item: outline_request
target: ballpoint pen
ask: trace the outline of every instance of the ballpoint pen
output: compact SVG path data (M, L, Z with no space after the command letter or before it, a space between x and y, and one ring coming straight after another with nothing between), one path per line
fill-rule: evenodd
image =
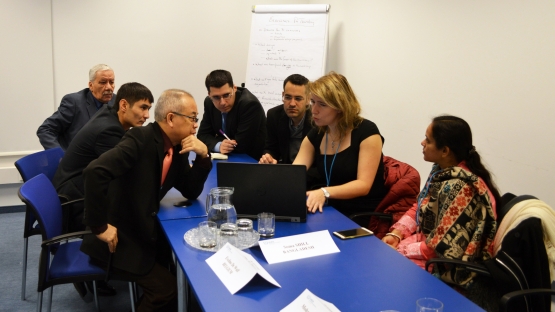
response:
M219 131L226 139L231 141L231 139L223 132L224 131L220 129ZM235 146L237 145L233 144L234 147L237 147Z

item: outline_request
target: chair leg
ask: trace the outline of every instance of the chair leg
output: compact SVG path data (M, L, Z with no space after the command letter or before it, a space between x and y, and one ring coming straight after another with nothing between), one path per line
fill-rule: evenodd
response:
M21 296L21 300L25 301L26 284L26 280L27 260L28 242L28 238L24 238L23 252L22 271L22 281Z
M134 282L132 283L133 287L133 291L134 301L137 302L138 300L139 295L139 291L138 286L136 282Z
M97 312L100 312L98 301L97 292L96 283L97 282L93 280L93 291L95 304Z
M130 302L131 300L131 311L134 312L135 312L135 307L136 297L134 283L129 281Z
M55 286L51 286L49 289L49 295L50 299L49 297L48 308L48 312L51 312L51 309L53 297L53 287Z
M37 295L37 308L36 310L37 312L41 312L42 306L42 302L43 294L42 292L38 292Z

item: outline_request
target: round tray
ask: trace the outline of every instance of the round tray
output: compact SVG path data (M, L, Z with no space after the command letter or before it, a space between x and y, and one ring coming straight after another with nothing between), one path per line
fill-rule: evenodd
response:
M211 252L217 252L218 250L217 246L212 248L207 248L199 246L198 241L198 228L194 228L187 231L184 235L184 241L190 246L196 249ZM237 246L235 246L241 250L249 248L258 244L260 237L259 233L253 230L251 231L252 237L250 244Z

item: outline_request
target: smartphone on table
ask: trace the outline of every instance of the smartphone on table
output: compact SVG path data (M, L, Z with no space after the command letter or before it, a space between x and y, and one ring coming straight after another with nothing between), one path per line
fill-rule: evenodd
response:
M334 235L344 240L354 238L373 235L373 232L363 227L359 227L361 228L358 228L347 230L333 232Z

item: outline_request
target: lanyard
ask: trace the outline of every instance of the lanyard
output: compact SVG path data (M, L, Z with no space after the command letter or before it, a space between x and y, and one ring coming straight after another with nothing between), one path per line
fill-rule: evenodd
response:
M339 140L339 143L336 149L330 168L330 172L328 176L327 169L327 147L328 137L328 133L326 132L325 150L324 153L324 167L327 185L329 188L330 183L331 175L335 159L338 151L340 147L341 140Z

